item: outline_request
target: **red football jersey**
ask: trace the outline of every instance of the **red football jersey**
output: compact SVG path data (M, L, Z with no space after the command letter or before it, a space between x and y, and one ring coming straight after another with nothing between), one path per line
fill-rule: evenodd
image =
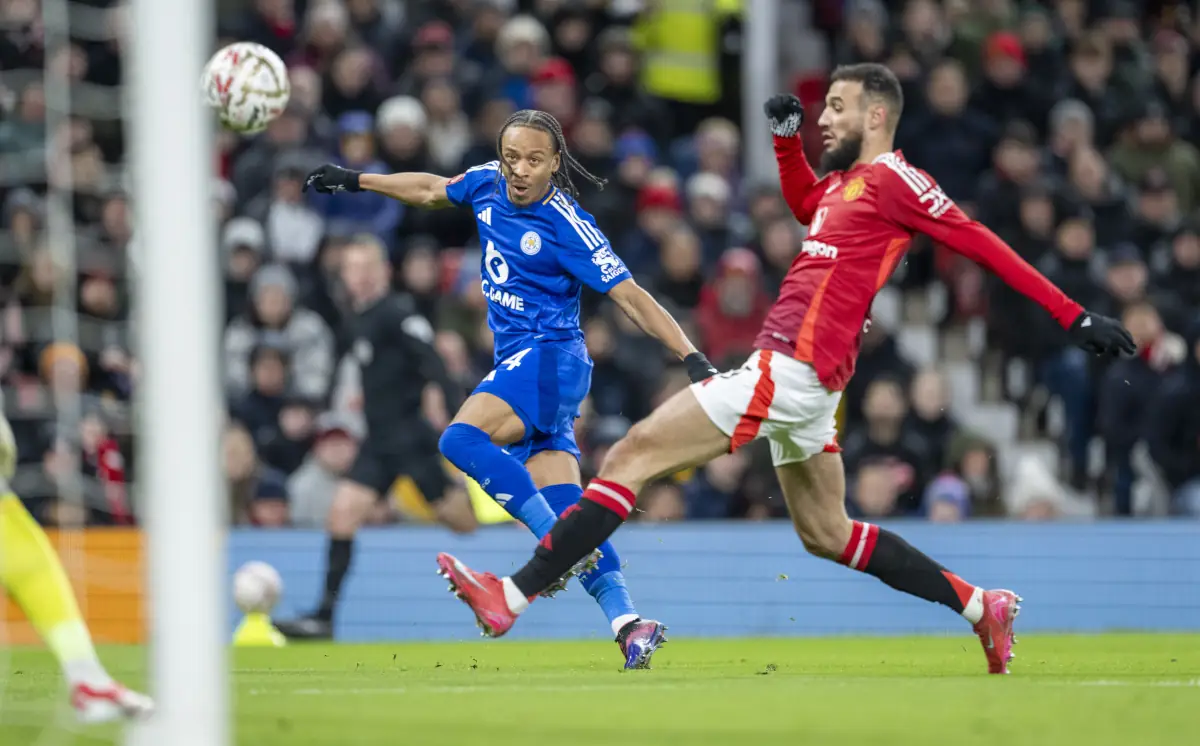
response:
M943 245L984 265L1020 292L1041 304L1066 329L1084 310L1040 274L988 229L965 215L927 173L908 164L899 151L881 155L873 161L817 179L805 157L800 138L774 138L784 197L797 219L809 227L808 236L788 272L755 344L757 348L781 351L813 366L826 389L842 390L853 373L867 316L876 293L888 280L916 233L925 233Z

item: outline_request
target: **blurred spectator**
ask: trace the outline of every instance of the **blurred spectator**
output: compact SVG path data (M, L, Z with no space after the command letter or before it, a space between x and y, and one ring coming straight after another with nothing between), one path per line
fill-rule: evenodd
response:
M549 112L561 123L564 132L570 133L576 123L578 98L575 72L568 61L560 57L554 57L546 60L536 67L531 77L532 107Z
M405 5L384 0L345 0L350 23L355 34L371 49L379 56L383 63L389 67L397 61L403 27L407 14Z
M646 377L652 376L654 371L645 369L646 361L627 345L622 345L617 332L612 323L602 316L595 316L585 324L585 333L588 352L594 363L590 396L594 411L600 415L622 415L634 421L640 419L649 411L645 403L648 398L648 391L641 385Z
M849 0L845 5L843 16L846 23L845 34L838 37L834 57L835 64L852 64L868 62L884 62L887 49L887 35L889 18L887 9L880 0Z
M1113 141L1122 110L1121 100L1116 90L1110 85L1113 69L1112 48L1106 36L1099 32L1088 31L1081 34L1072 46L1069 61L1071 75L1060 95L1059 99L1076 99L1087 105L1091 112L1095 123L1096 144L1104 148Z
M686 186L689 219L700 238L705 261L710 264L716 261L730 244L732 237L730 226L730 208L731 192L728 184L723 178L713 173L702 172L696 174L689 179Z
M687 504L682 489L677 483L666 480L661 480L652 483L643 488L638 500L637 517L639 521L655 523L679 521L687 518Z
M979 173L986 169L991 148L997 136L995 125L988 116L968 106L968 84L965 70L956 60L945 60L931 70L927 84L925 105L903 119L901 146L910 162L929 172L952 200L974 201Z
M759 259L746 248L731 248L722 255L713 279L702 291L696 313L706 355L720 368L741 363L753 350L754 343L770 305L763 287Z
M917 374L911 385L911 408L907 416L906 427L921 438L924 442L930 467L940 469L947 465L948 450L958 428L949 412L949 393L946 381L937 370L927 369Z
M301 396L293 396L285 397L279 411L275 431L270 440L262 444L260 452L263 462L285 474L291 474L298 469L313 446L315 417L320 408L320 402Z
M323 219L306 202L301 192L307 172L306 164L297 158L284 157L279 160L275 170L270 193L261 195L247 206L246 215L256 220L265 228L267 245L271 246L271 255L277 261L285 263L298 272L305 272L314 259L325 229ZM256 248L262 249L261 242Z
M1094 115L1088 105L1076 99L1060 100L1049 112L1049 135L1047 141L1048 150L1047 155L1049 169L1058 177L1066 177L1069 164L1079 150L1087 148L1096 148Z
M1129 238L1132 227L1128 194L1119 178L1110 173L1108 165L1100 154L1093 149L1081 147L1075 151L1068 165L1068 180L1074 196L1082 201L1090 210L1093 234L1097 243L1106 248Z
M1177 301L1183 309L1200 309L1200 220L1193 218L1184 222L1172 235L1168 236L1156 247L1151 260L1154 268L1152 284ZM1175 320L1168 320L1179 331L1183 331L1182 326L1176 325Z
M1028 122L1015 121L1007 124L1000 140L992 152L992 169L983 175L976 193L979 206L978 215L980 220L991 227L1001 236L1012 236L1020 224L1019 204L1022 193L1038 184L1038 146L1036 132Z
M764 259L764 279L770 297L776 297L787 273L800 252L802 237L794 220L790 216L773 218L762 226L760 237L760 249Z
M600 33L596 43L599 59L596 71L584 81L589 95L605 100L611 105L614 113L614 128L618 130L634 127L649 134L659 147L666 147L670 138L670 119L662 102L649 95L638 83L638 59L629 30L620 26L613 26Z
M435 170L442 173L454 172L463 166L463 157L471 143L472 136L470 122L462 107L460 90L447 78L435 78L426 82L421 92L421 99L427 118L423 128L426 135L431 162Z
M1166 371L1184 358L1183 345L1165 335L1161 318L1153 306L1145 302L1133 304L1126 308L1122 316L1123 323L1133 336L1138 346L1138 355L1134 358L1115 361L1104 374L1098 396L1097 427L1107 446L1106 460L1113 482L1116 514L1132 515L1132 489L1134 477L1131 459L1134 446L1144 432L1154 424L1145 422L1146 412L1154 393L1161 387Z
M943 474L932 481L927 488L923 497L923 502L928 520L937 523L953 523L960 522L970 517L970 491L968 485L960 478L952 474Z
M704 283L701 243L694 231L687 227L681 225L670 231L663 242L661 250L660 271L653 285L655 294L660 300L665 299L681 309L694 309L699 303Z
M895 380L879 378L871 382L866 392L863 413L866 422L861 428L850 431L845 440L843 456L848 474L859 474L859 489L863 490L862 473L866 472L867 491L855 491L851 503L867 515L875 517L897 514L914 514L921 509L921 497L930 474L930 459L928 447L923 438L904 425L908 407L903 389Z
M675 187L647 183L638 193L636 204L636 227L619 243L622 248L620 254L633 274L646 274L653 269L660 254L660 247L670 230L680 223L682 214L682 201Z
M287 481L292 525L304 528L324 528L338 481L348 471L357 455L359 445L365 435L365 428L358 417L326 411L315 422L313 447L302 464Z
M251 218L244 217L231 219L222 230L221 246L225 261L225 271L224 275L226 323L250 310L250 282L262 263L265 250L265 234L260 223Z
M296 104L290 104L281 115L271 122L264 134L258 138L234 161L230 177L239 199L247 203L269 191L275 172L275 164L278 157L285 153L291 153L308 163L318 163L327 158L324 154L307 147L309 125L303 111Z
M1195 316L1189 326L1185 337L1187 349L1182 365L1153 392L1146 418L1146 438L1151 456L1171 490L1173 512L1191 517L1200 516L1200 316Z
M374 54L369 49L358 46L351 46L337 53L322 86L323 95L322 100L324 113L335 120L352 111L375 111L382 99L379 89L375 82L378 62Z
M845 432L853 431L864 423L863 406L869 385L877 379L886 378L896 381L906 391L915 373L913 365L901 354L895 339L881 321L875 320L862 336L862 344L857 362L855 375L849 381L844 392L845 410Z
M947 464L943 474L951 474L965 486L970 503L969 508L971 516L984 516L1001 514L1001 480L996 449L987 439L974 434L960 431L952 438L947 451Z
M376 123L379 132L381 148L380 157L386 163L388 172L431 170L434 166L428 150L426 136L428 120L424 107L418 99L408 96L397 96L388 99L382 103L377 112Z
M1156 245L1168 238L1180 229L1183 215L1179 208L1178 200L1167 174L1162 169L1153 169L1145 174L1137 187L1133 228L1130 238L1146 257Z
M1139 182L1153 169L1161 169L1166 173L1178 198L1180 209L1188 213L1200 206L1200 154L1195 145L1176 138L1165 106L1159 101L1151 100L1142 104L1140 111L1126 133L1108 155L1110 161L1115 171L1131 182Z
M234 397L249 391L251 387L250 365L253 349L268 339L288 351L291 361L291 388L301 395L317 398L324 397L328 391L333 369L333 336L323 320L313 312L296 305L297 285L290 271L279 265L270 265L257 270L250 287L251 304L246 313L232 321L226 330L224 342L227 392Z
M310 191L311 203L327 222L329 231L345 235L360 232L373 233L390 248L396 241L395 230L403 219L405 211L403 204L382 194L371 192L352 194L320 194ZM340 156L336 161L346 168L373 173L387 173L390 169L377 157L374 135L374 117L365 111L353 111L342 115L337 121L340 138Z
M277 471L259 464L253 440L244 428L232 423L226 429L223 443L225 471L231 502L231 518L234 525L248 524L263 527L280 527L287 524L289 510L285 476Z
M694 519L722 519L732 517L734 513L734 504L744 484L746 473L750 466L750 459L745 448L734 453L723 455L704 465L684 487L688 517Z
M1087 453L1094 423L1094 376L1088 355L1078 348L1063 346L1065 336L1053 321L1040 313L1037 327L1029 330L1035 352L1038 378L1051 394L1062 401L1066 421L1065 436L1067 454L1071 470L1070 480L1078 487L1086 480ZM1083 205L1064 205L1056 233L1056 250L1042 259L1038 266L1045 275L1068 295L1086 308L1105 307L1107 298L1097 279L1093 230L1090 210Z
M497 36L496 49L500 65L492 68L484 80L484 88L497 93L512 102L516 109L532 108L533 100L530 78L543 62L549 49L549 36L546 30L535 17L527 15L517 15L508 20L501 28Z

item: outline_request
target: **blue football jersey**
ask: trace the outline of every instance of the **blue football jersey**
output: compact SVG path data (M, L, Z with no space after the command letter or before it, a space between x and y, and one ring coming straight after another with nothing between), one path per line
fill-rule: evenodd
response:
M603 294L631 275L591 216L573 199L554 186L546 196L528 207L516 206L508 199L506 183L499 169L498 160L474 167L450 181L446 189L450 202L474 210L483 255L481 277L483 295L488 299L490 328L496 336L496 354L527 338L548 340L580 338L580 297L583 284Z

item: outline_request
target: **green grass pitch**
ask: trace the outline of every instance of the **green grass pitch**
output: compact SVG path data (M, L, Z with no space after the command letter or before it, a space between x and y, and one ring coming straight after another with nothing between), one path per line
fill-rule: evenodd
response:
M556 743L566 746L761 746L818 744L835 746L969 744L1173 746L1200 742L1200 636L1111 634L1091 636L1031 636L1021 639L1011 677L987 677L981 651L973 637L675 640L661 650L652 671L620 672L616 646L609 642L310 645L274 650L238 650L232 655L236 743L240 746L347 746L382 744L412 746L528 746ZM53 659L38 649L7 650L9 665L0 688L0 746L65 746L120 742L118 729L83 730L70 725ZM114 673L138 685L146 663L141 649L109 648L102 653Z

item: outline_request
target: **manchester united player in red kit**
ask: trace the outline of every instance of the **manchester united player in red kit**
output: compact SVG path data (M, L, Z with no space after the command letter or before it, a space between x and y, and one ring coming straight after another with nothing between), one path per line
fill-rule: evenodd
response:
M887 530L848 518L845 508L845 478L833 420L844 386L852 375L873 297L888 279L914 234L921 233L980 263L1047 310L1082 348L1104 355L1133 354L1133 338L1116 321L1085 311L1015 254L986 227L968 218L925 172L907 163L892 143L902 107L902 93L896 77L882 65L866 64L835 69L819 123L825 139L820 180L805 159L799 134L802 105L794 96L777 96L764 105L774 136L784 196L796 218L810 229L757 339L756 351L742 368L715 376L673 396L611 449L597 478L590 483L580 503L564 514L524 567L507 579L473 571L449 555L438 555L439 570L472 609L486 635L502 636L534 597L605 540L631 514L639 491L649 480L708 461L762 436L768 439L777 475L798 536L809 552L872 575L898 590L949 607L971 622L984 647L990 673L1007 673L1014 641L1012 629L1020 598L1009 590L984 590L962 579Z

